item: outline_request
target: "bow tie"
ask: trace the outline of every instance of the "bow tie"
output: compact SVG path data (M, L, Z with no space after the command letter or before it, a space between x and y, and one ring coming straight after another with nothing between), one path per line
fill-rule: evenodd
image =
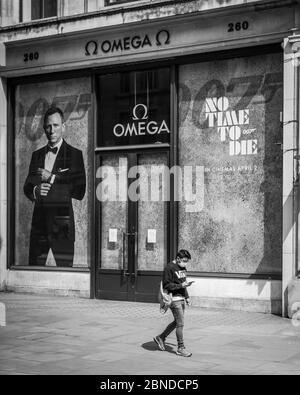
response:
M58 151L58 147L55 147L53 148L49 146L47 146L47 153L50 152L51 152L56 155Z

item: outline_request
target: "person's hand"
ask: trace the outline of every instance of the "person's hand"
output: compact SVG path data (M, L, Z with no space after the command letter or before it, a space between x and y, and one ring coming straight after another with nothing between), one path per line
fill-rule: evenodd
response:
M43 197L47 196L51 188L51 184L47 183L42 183L42 184L37 186L35 190L35 193L37 197Z
M37 174L41 176L41 179L42 183L47 183L47 182L52 175L48 170L40 168L38 168L37 173Z
M185 281L186 282L182 283L182 288L185 288L190 286L191 284L189 282Z
M186 299L186 304L189 306L191 306L191 299L189 298Z

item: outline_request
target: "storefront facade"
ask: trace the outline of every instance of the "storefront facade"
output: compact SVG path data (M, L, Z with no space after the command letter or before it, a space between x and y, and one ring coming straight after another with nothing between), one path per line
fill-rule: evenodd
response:
M82 296L103 299L155 302L162 270L180 248L188 249L192 256L189 274L195 281L190 293L196 306L221 307L292 315L292 304L298 303L298 267L297 154L299 135L298 125L297 36L299 13L297 2L263 1L246 3L235 1L222 7L211 2L211 8L201 9L199 3L165 2L159 13L157 5L132 5L122 10L125 23L119 22L121 10L32 26L28 37L24 35L24 27L3 29L1 53L1 228L1 287L8 290ZM70 231L68 217L61 209L50 226L58 247L33 263L29 255L29 247L34 225L32 221L34 205L23 193L34 151L46 146L47 140L43 130L43 116L50 106L57 106L63 110L66 124L64 140L82 153L86 180L84 197L72 199L75 230L74 253L65 248ZM64 163L57 171L62 173L70 169ZM190 8L198 4L198 11Z

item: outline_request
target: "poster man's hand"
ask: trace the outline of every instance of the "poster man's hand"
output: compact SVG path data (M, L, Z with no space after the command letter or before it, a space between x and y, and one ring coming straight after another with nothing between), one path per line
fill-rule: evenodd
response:
M47 170L45 169L40 168L37 170L37 174L41 176L41 179L42 183L46 183L48 181L52 174Z
M35 193L37 197L43 197L47 196L51 188L51 184L47 183L42 183L42 184L36 187Z

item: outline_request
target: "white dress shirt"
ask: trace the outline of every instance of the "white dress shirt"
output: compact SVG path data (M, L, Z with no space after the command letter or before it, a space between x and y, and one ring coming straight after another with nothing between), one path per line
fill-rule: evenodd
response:
M45 157L45 161L44 168L50 172L51 174L59 151L63 142L63 139L62 139L54 146L50 148L56 148L57 146L58 150L56 154L52 153L54 152L48 151Z

